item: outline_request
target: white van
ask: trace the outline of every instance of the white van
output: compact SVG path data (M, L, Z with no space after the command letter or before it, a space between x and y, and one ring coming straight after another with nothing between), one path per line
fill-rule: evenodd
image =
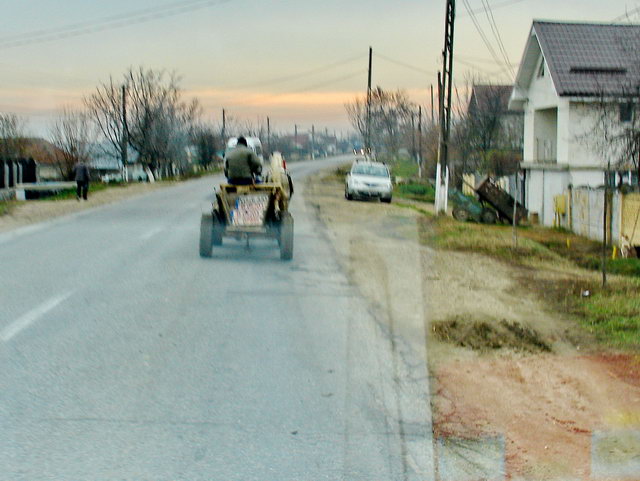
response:
M262 149L262 145L260 139L256 137L245 137L247 141L247 145L258 157L263 164L264 161ZM234 149L237 145L237 137L231 137L227 142L225 153L225 158L227 152Z

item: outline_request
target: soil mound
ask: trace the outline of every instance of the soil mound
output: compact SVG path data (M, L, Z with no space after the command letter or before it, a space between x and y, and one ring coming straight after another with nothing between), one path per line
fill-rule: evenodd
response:
M436 337L441 341L453 344L457 346L479 351L506 349L531 353L550 352L551 348L549 343L535 330L516 322L510 322L506 320L470 320L457 317L448 320L434 323L432 329Z

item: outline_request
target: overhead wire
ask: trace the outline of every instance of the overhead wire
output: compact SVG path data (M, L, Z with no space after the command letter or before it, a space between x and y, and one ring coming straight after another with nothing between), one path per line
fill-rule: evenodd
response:
M508 6L525 1L526 0L506 0L506 1L499 3L494 4L492 8L495 10L504 7ZM482 13L483 9L479 9L477 10L473 10L472 13L474 14L478 13ZM459 18L470 16L471 11L470 13L458 15Z
M405 62L394 59L379 53L374 52L374 56L380 58L389 62L415 71L421 73L429 75L434 75L437 73L434 71L429 71L413 65L409 64Z
M184 0L152 7L109 16L48 29L36 30L8 36L0 37L0 49L4 49L49 42L57 40L76 37L145 23L188 13L206 8L218 6L235 0Z
M611 20L611 24L622 20L626 20L631 21L630 16L634 14L640 13L640 7L637 7Z
M326 71L330 70L336 67L364 59L362 54L358 54L332 63L295 74L268 79L249 84L244 84L236 86L236 88L253 88L288 82L288 81L295 80Z
M496 23L491 6L488 0L481 0L484 6L486 16L493 34L498 44L499 49L506 64L511 73L512 77L515 78L515 72L512 65L505 47L500 34L499 29Z
M499 58L493 47L487 38L485 34L469 4L468 0L463 0L463 3L473 23L483 42L489 51L489 52L497 64L500 65L505 62Z

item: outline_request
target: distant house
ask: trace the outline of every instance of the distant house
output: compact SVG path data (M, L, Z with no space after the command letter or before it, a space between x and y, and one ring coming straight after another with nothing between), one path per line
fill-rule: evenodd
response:
M598 98L620 98L630 86L640 86L640 26L593 23L573 23L534 21L530 32L509 103L509 109L524 111L524 146L523 159L525 204L530 212L537 212L543 224L552 225L554 218L554 197L562 193L570 186L600 186L604 184L606 163L615 154L606 155L589 145L587 135L593 135L597 112Z

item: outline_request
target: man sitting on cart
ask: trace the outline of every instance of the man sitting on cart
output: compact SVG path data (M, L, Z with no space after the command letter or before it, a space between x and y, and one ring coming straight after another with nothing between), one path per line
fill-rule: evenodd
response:
M260 175L262 171L262 165L260 160L254 152L248 148L246 138L241 136L237 140L237 146L231 151L226 154L224 170L225 175L229 184L240 185L251 185L256 181L256 177Z

